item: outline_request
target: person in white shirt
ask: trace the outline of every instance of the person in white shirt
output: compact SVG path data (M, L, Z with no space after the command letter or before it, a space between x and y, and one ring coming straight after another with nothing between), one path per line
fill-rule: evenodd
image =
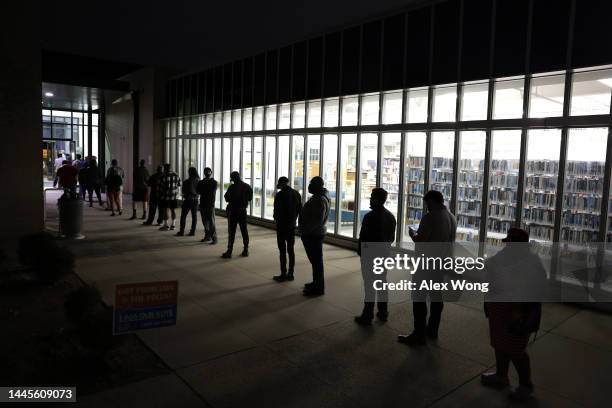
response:
M428 211L423 217L416 232L411 227L408 233L416 244L415 250L417 254L425 253L429 256L443 257L452 255L452 246L455 240L457 225L455 217L444 204L444 197L440 191L430 190L423 197ZM429 291L423 290L413 292L413 303L414 331L409 335L398 335L398 342L414 346L425 344L427 338L433 340L437 339L443 306L442 297L440 291ZM415 273L413 281L418 285L421 280L431 280L437 282L444 282L443 271L431 270L423 270ZM427 322L427 296L430 300L429 317Z

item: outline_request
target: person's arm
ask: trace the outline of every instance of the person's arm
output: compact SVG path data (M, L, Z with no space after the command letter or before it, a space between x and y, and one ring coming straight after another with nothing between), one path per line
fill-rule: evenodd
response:
M387 242L389 242L391 243L395 241L395 236L397 224L395 217L392 214L390 215L391 219L391 225L392 227L388 232Z
M425 214L422 218L417 231L415 232L411 228L409 233L414 242L428 242L431 234L430 219L430 214Z
M278 193L277 191L274 197L273 208L273 218L276 222L279 214L280 206L280 202L279 198L280 190Z
M230 203L231 201L231 195L232 189L234 186L235 185L230 185L224 195L224 198L227 203ZM215 186L215 192L216 190L216 184Z

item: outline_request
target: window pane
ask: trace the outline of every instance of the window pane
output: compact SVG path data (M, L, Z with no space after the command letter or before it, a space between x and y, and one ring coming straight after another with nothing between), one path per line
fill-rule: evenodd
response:
M242 177L243 181L253 187L252 178L252 137L244 137L242 142L244 143L242 147L243 151L242 158L243 165L242 170ZM251 214L251 207L249 207L249 214Z
M252 108L247 108L243 110L243 122L242 120L243 127L243 131L247 132L252 130L252 118L253 120L252 113Z
M353 230L355 211L355 183L357 170L356 167L357 141L357 134L344 134L341 136L340 169L340 186L341 190L340 195L340 215L339 234L351 237L353 237Z
M205 129L205 133L209 134L213 133L213 114L206 114Z
M461 133L460 146L460 163L458 177L457 204L456 209L457 223L458 227L457 232L457 241L478 242L481 216L481 209L486 133L483 131L466 131Z
M98 127L96 127L98 126L92 127L92 140L91 151L91 155L97 158L99 157L99 150L98 152L99 140Z
M356 126L358 122L358 96L352 96L343 98L342 113L342 126Z
M295 103L292 108L293 110L292 124L292 128L304 128L305 126L305 103L301 102L303 103Z
M190 141L190 157L188 165L188 169L190 167L198 168L198 141L197 139L193 139L191 140Z
M521 130L497 130L492 132L491 161L490 170L489 203L487 225L487 240L495 245L499 245L509 228L513 226L516 219L516 208L520 158Z
M379 124L379 111L380 107L379 94L374 94L370 95L362 96L361 105L361 125L372 125Z
M406 139L405 146L406 144L405 173L405 210L403 230L403 242L411 242L408 233L410 227L417 229L423 214L423 202L422 198L424 194L425 172L426 140L427 137L425 132L410 132L405 135Z
M488 96L488 88L489 86L487 82L463 85L463 94L461 118L462 121L479 120L487 120Z
M592 128L588 129L569 129L568 140L568 149L565 175L561 241L582 245L597 241L600 223L601 203L603 196L603 186L608 132L608 128Z
M223 132L231 132L231 111L225 111L223 114Z
M457 94L456 85L449 86L443 86L434 88L433 95L433 110L432 114L434 122L454 122L456 119L456 104Z
M388 193L388 199L386 205L387 209L392 212L397 220L398 214L398 204L400 170L401 142L401 133L383 133L382 169L381 180L381 187L385 189Z
M412 89L408 91L407 101L407 105L406 107L407 111L406 116L407 123L422 123L427 122L428 106L428 89Z
M307 106L308 110L308 122L307 127L312 128L321 127L321 101L309 101Z
M522 118L523 114L524 84L524 78L519 79L505 80L497 80L495 84L494 105L493 119Z
M528 151L527 155L523 218L523 226L530 234L530 239L540 241L552 241L553 237L555 201L559 166L559 156L561 133L560 129L545 129L541 130L529 130Z
M289 152L289 136L279 136L278 141L278 152L277 156L278 164L278 173L277 178L281 177L285 177L289 178L289 165L290 161Z
M254 111L254 113L253 130L257 131L263 129L264 113L264 108L262 107L256 107Z
M223 138L223 154L222 167L223 175L222 173L223 184L223 188L221 192L222 196L226 192L230 185L231 161L230 163L231 157L231 139L227 138Z
M262 156L263 152L262 151L263 144L262 137L254 137L254 164L253 166L254 170L253 193L253 211L252 215L256 217L262 217L262 179L263 175Z
M98 126L99 126L99 115L95 113L92 113L92 121L91 125ZM84 120L85 118L88 115L84 115ZM85 124L87 124L86 122Z
M440 191L444 195L445 203L450 209L451 205L453 169L454 145L454 132L432 132L432 153L431 164L430 189Z
M280 106L279 121L279 129L287 129L290 127L291 111L291 105L289 104L284 104Z
M300 135L293 135L293 143L292 150L293 160L291 164L292 169L291 182L293 188L296 189L303 197L304 191L304 167L304 137Z
M82 125L83 123L83 113L81 112L73 112L72 115L72 124L75 125Z
M242 120L241 115L241 111L239 110L234 110L232 114L232 131L235 132L239 132L242 130L241 127L241 122Z
M276 191L276 174L275 170L276 164L276 138L273 136L267 136L266 139L265 168L265 210L264 217L268 219L273 219L274 202L274 198Z
M222 113L220 112L218 112L214 114L214 127L213 129L214 133L220 133L222 130Z
M43 139L49 139L52 137L51 132L51 125L49 124L43 124Z
M205 167L213 168L213 144L212 139L209 138L205 140ZM213 178L217 179L218 180L219 175L215 173L214 175L213 173Z
M69 124L53 124L53 138L60 139L71 139L72 135L71 134L71 125Z
M221 138L214 138L214 146L213 161L214 165L213 169L213 173L216 177L218 182L218 188L216 200L216 207L220 208L224 207L224 203L221 192L222 191L221 176Z
M320 135L309 135L308 139L307 172L306 178L309 180L313 177L321 175L319 170L320 162Z
M562 116L563 112L564 88L565 74L560 75L537 77L532 78L530 92L530 100L529 117L533 118Z
M266 109L266 129L268 130L272 130L276 129L277 106L267 106Z
M571 115L585 115L606 114L610 114L610 108L612 81L612 70L602 70L600 71L575 73L572 80Z
M402 119L402 101L403 95L401 91L396 92L388 92L384 94L383 101L383 124L390 124L401 123Z
M232 140L232 162L231 167L232 171L236 171L240 172L241 170L240 164L241 146L241 138L239 137L234 137Z
M372 190L377 186L378 142L378 134L370 133L361 134L361 141L360 164L361 168L360 177L361 183L360 190L360 208L359 215L361 221L365 215L370 209L369 200Z
M321 172L321 176L325 182L325 186L329 193L330 199L330 211L328 219L328 232L332 233L334 231L336 218L335 206L336 200L336 176L338 155L337 157L338 150L337 146L338 138L337 134L325 134L323 137L324 142L323 157Z
M202 179L204 177L203 172L205 165L204 147L205 141L204 139L198 139L197 142L197 151L198 155L197 160L198 165L197 168L199 174Z
M338 98L329 99L325 100L324 105L324 127L337 127L339 118L339 102Z

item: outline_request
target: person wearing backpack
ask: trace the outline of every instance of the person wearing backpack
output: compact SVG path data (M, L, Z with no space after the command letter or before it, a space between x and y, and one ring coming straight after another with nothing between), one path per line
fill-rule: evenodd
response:
M105 183L107 190L107 195L111 212L111 216L115 216L115 207L119 215L122 215L122 205L120 197L124 178L124 172L122 168L118 166L118 161L114 158L111 162L111 166L107 172Z

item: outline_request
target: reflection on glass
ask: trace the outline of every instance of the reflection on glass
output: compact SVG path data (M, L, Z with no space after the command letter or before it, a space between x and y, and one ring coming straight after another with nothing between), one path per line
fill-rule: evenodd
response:
M524 78L522 77L518 79L502 79L496 80L494 93L493 114L493 119L500 119L521 118L523 115L524 91Z
M309 101L307 105L308 111L308 120L307 127L312 128L321 127L321 101Z
M600 224L600 218L603 195L603 189L608 128L589 128L587 129L569 129L567 157L565 175L561 237L562 241L582 245L597 241Z
M420 89L412 89L408 90L407 103L406 110L407 108L406 117L407 123L422 123L427 122L428 108L428 88Z
M376 94L366 95L362 97L361 102L361 125L374 125L379 123L379 114L380 106L379 95L377 92Z
M417 229L423 214L423 210L424 206L422 198L425 192L425 171L426 141L427 137L425 132L408 132L405 136L406 140L405 155L406 155L404 172L405 182L405 203L403 232L402 236L404 242L411 242L408 232L408 226Z
M431 164L430 189L442 192L447 208L451 207L452 188L454 151L454 132L432 132L432 151Z
M262 217L262 199L263 201L262 192L263 168L262 162L263 154L262 148L263 142L262 137L254 137L253 143L254 157L253 167L254 171L253 190L253 210L252 215L256 217Z
M223 114L223 132L231 132L232 119L231 115L231 111L225 111Z
M349 97L344 97L342 101L342 126L356 126L358 123L358 96L351 96Z
M241 115L241 111L239 110L234 110L232 113L232 131L235 132L239 132L242 130L241 125L242 120Z
M521 138L521 130L494 130L492 136L488 214L487 225L487 242L497 246L501 245L501 240L505 237L508 230L513 226L517 216L516 211L518 188Z
M339 118L339 98L332 98L324 101L324 127L337 127ZM309 120L310 123L310 117Z
M242 161L242 172L241 176L243 181L253 187L252 178L252 137L243 137L242 150L243 150ZM252 203L249 209L249 214L252 214Z
M398 206L400 183L400 179L401 133L384 133L382 142L382 162L381 187L388 192L388 199L386 205L387 209L398 219Z
M478 242L481 214L481 209L486 133L483 131L466 131L461 133L460 146L460 159L458 172L457 201L456 211L457 225L457 241Z
M572 90L570 115L585 115L610 114L610 107L612 83L612 70L600 70L598 71L584 72L574 73L572 80Z
M214 133L221 133L222 129L222 113L218 112L214 114L214 125L213 129ZM179 134L183 133L182 127L182 123L180 120L179 122Z
M289 167L290 163L289 148L289 136L278 136L278 152L277 156L278 164L278 173L277 178L282 177L287 177L289 180Z
M383 115L382 124L392 124L401 123L402 119L402 100L403 96L402 91L386 92L383 97Z
M278 128L281 129L287 129L290 127L291 111L291 105L289 104L284 104L280 106L279 113L279 123Z
M299 103L294 103L292 107L293 111L292 124L292 128L304 128L305 126L305 105L304 101Z
M553 241L553 236L555 213L555 200L557 188L557 182L559 167L559 157L561 134L559 129L528 130L528 149L526 167L525 189L523 203L523 218L522 225L530 234L530 239L538 241Z
M273 219L274 203L274 198L276 191L276 173L275 169L276 165L276 140L274 136L266 136L265 161L265 208L264 217L267 219Z
M266 109L266 130L272 130L276 129L277 110L276 106L267 106Z
M323 137L323 147L324 145L321 172L321 177L324 179L325 187L328 191L330 199L330 211L328 219L328 232L334 232L336 217L335 206L336 200L337 160L338 146L337 148L338 136L335 134L325 134Z
M558 75L535 77L531 79L529 117L533 118L562 116L563 112L564 93L565 83L565 74Z
M433 113L432 111L433 122L454 122L456 119L456 110L457 90L456 85L452 85L446 86L435 87L433 91Z
M205 127L205 133L208 134L212 134L213 132L213 121L214 121L212 112L208 114L206 114Z
M215 199L216 204L215 204L218 209L224 207L224 202L222 198L221 190L222 192L221 173L221 143L222 143L220 138L214 138L213 169L213 173L216 177L218 182L218 188L216 200Z
M252 129L252 108L247 108L243 110L243 119L242 121L243 131L251 131Z
M264 108L262 107L257 107L254 109L253 130L257 131L259 130L263 130L264 114Z
M291 165L291 170L292 172L290 180L291 180L291 186L296 190L303 196L304 192L304 136L300 135L294 135L293 138L292 154L293 158Z
M487 120L488 96L488 82L480 82L482 83L464 84L462 92L462 101L461 120L463 121L480 120Z
M340 169L340 209L338 234L353 237L353 230L355 211L355 185L357 169L356 168L357 146L357 134L341 134Z

